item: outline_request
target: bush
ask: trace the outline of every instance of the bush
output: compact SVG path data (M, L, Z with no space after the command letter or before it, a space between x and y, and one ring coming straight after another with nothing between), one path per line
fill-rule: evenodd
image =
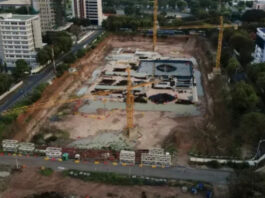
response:
M56 70L57 72L56 76L57 74L57 78L58 77L62 76L64 72L68 70L69 69L69 65L67 64L59 64L61 65L57 66Z
M53 174L53 169L49 168L43 168L40 170L40 174L44 176L49 176Z
M82 58L84 55L85 57L86 51L85 49L79 49L77 52L76 56L78 57L76 58Z
M76 56L72 53L70 54L64 58L64 63L71 64L75 62L76 60Z
M117 185L148 185L157 186L164 185L167 183L164 181L157 181L148 179L134 178L128 177L130 176L116 174L114 173L106 173L96 172L88 173L88 175L83 173L87 173L88 172L83 172L72 170L68 170L70 171L65 171L64 174L65 175L72 177L78 178L85 181L90 181L99 182Z
M222 167L221 166L218 162L219 161L214 160L212 161L207 163L207 166L212 168L216 168L215 169Z

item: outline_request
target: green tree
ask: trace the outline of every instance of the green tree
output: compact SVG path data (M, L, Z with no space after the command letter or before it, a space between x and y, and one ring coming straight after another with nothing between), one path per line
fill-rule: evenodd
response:
M173 9L175 9L177 4L177 1L175 0L169 0L168 5Z
M232 107L237 115L248 111L254 110L259 101L259 99L253 87L250 85L244 82L239 82L238 84L237 82L231 91L232 101L231 100Z
M61 64L58 66L56 68L57 74L56 72L57 77L59 77L63 75L63 73L69 69L69 65L64 63L65 64Z
M76 25L72 25L69 31L76 36L77 40L79 40L79 36L81 32L81 30L80 26Z
M1 61L0 64L0 73L4 71L4 65Z
M74 63L76 60L76 56L72 53L69 54L69 55L64 58L64 62L68 64Z
M12 74L16 80L20 80L24 78L30 74L31 69L26 61L22 59L18 59L16 62L16 67L13 69Z
M82 58L84 55L85 57L86 51L85 49L79 49L77 52L76 56L79 58Z
M6 74L0 73L0 83L1 81L0 86L0 95L7 91L8 91L11 86L13 82L13 80L12 76L11 76L8 74Z
M229 190L230 194L229 198L253 198L264 197L265 191L264 184L265 186L265 175L262 173L258 173L251 170L245 170L243 171L236 171L234 175L233 173L229 180Z
M63 31L61 32L47 32L46 36L44 37L44 41L48 43L49 45L53 45L54 46L54 50L55 54L56 57L61 54L67 52L71 49L72 45L72 41L71 37L68 32Z
M228 66L227 64L226 71L227 73L230 77L234 75L239 68L240 67L240 63L238 61L235 57L231 57L228 61Z
M240 63L244 66L245 66L250 63L253 58L252 57L251 53L253 52L254 48L254 42L249 36L247 32L239 31L237 32L235 32L230 38L230 42L229 40L230 45L240 53L240 58L239 56Z
M254 9L252 10L248 10L243 14L242 19L245 22L259 22L265 19L265 12L263 10L257 9L259 10Z
M187 5L186 1L182 0L178 0L177 3L177 7L178 5L179 10L183 11L187 6Z
M45 46L44 48L38 51L37 56L37 61L42 65L46 64L48 61L52 59L52 50L50 46Z
M240 121L240 125L239 129L240 137L242 137L243 141L247 143L249 143L256 146L260 140L265 138L265 134L264 130L265 126L265 116L263 113L255 112L244 114Z

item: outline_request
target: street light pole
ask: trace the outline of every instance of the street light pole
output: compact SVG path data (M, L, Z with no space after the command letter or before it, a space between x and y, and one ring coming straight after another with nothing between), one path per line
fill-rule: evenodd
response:
M54 55L54 47L52 44L51 48L52 52L52 60L54 72L56 75L56 67Z

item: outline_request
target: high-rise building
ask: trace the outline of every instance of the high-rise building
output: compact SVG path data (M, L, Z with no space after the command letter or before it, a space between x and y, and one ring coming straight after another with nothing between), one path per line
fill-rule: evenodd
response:
M48 31L52 31L61 26L65 25L66 21L65 18L65 0L32 0L32 4L34 9L40 13L41 22L42 32L44 34Z
M100 26L102 25L103 16L102 9L102 0L72 0L73 2L72 9L73 7L73 13L74 17L78 18L82 18L89 19L93 25L94 24Z
M260 63L265 62L265 28L257 28L256 46L255 49L254 58L254 62L256 63Z
M10 13L6 14L0 14L0 56L1 62L5 62L9 70L13 68L11 67L15 67L15 62L19 59L24 59L33 69L38 66L36 59L37 54L36 50L42 48L43 46L41 34L41 30L40 19L39 15L16 15Z
M33 0L32 3L34 9L39 12L41 20L41 26L43 35L44 34L48 31L52 31L54 29L55 25L55 12L53 4L53 0Z

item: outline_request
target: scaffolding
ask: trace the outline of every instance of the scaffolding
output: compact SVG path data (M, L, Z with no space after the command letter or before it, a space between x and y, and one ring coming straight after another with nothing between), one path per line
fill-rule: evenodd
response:
M135 153L136 152L132 151L121 150L120 155L120 163L132 164L133 166L135 163Z
M2 145L3 151L8 152L17 152L18 146L18 141L16 140L12 140L6 139L2 141Z
M47 147L45 151L46 157L53 158L61 158L62 156L62 148L52 147Z
M147 153L142 153L141 158L141 164L149 166L154 166L152 165L159 166L163 166L167 167L171 166L171 156L168 152L164 153L164 150L162 149L152 149Z
M33 153L35 149L35 144L33 143L26 142L23 142L19 143L18 147L18 151L21 153Z

